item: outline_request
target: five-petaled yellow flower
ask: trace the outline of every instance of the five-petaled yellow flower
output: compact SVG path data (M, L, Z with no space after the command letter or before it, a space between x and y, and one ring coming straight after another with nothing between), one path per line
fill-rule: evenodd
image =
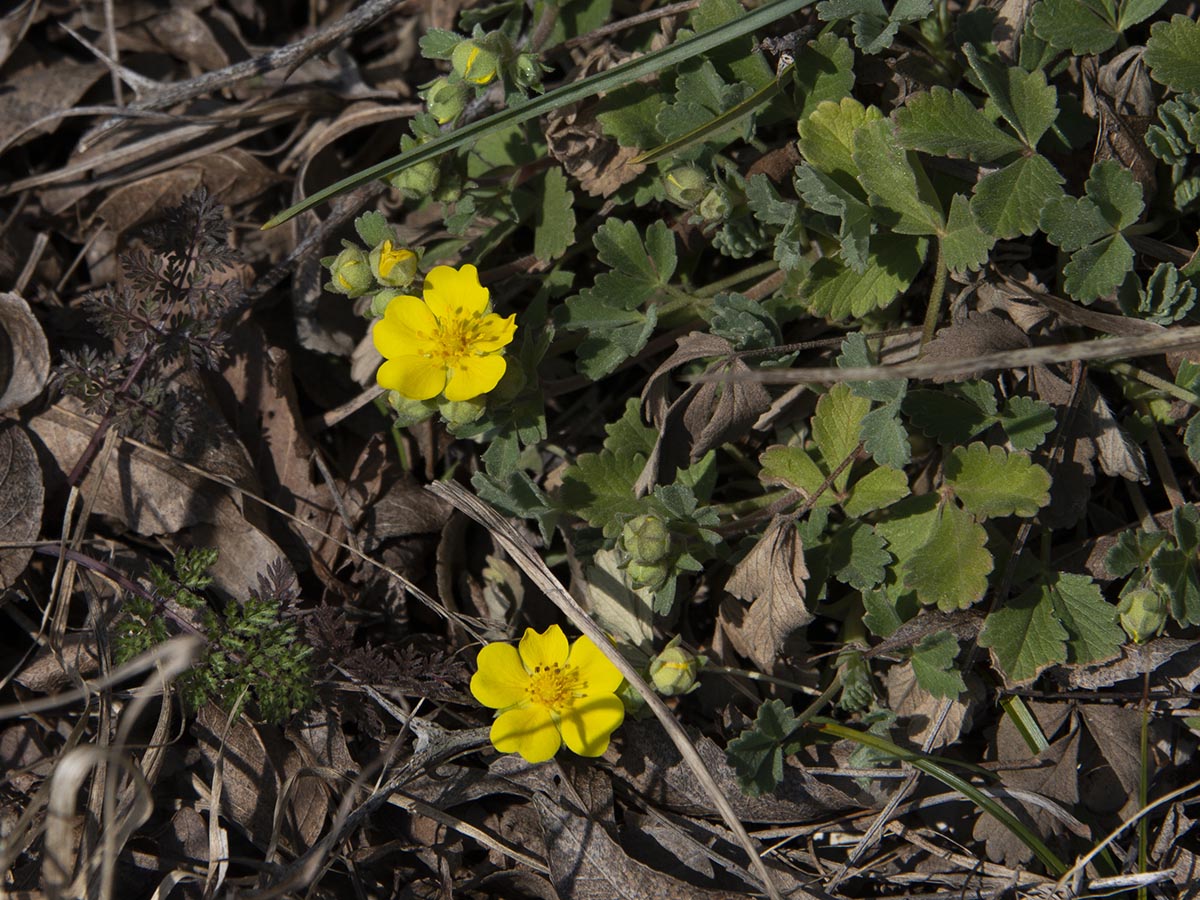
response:
M624 677L587 636L579 637L570 648L562 629L555 624L540 634L529 628L517 647L504 643L489 643L480 651L470 689L475 698L485 706L499 710L489 733L492 742L499 752L516 752L532 764L551 759L564 741L570 749L581 756L594 757L605 753L612 733L624 720L624 705L616 693Z
M374 325L373 342L386 360L377 373L377 381L384 389L395 390L410 400L427 400L442 394L450 401L468 400L494 390L507 369L502 349L512 341L516 330L515 315L504 318L492 312L488 290L481 286L475 266L467 264L456 270L447 266L437 266L425 276L424 299L402 294L389 301L382 319Z

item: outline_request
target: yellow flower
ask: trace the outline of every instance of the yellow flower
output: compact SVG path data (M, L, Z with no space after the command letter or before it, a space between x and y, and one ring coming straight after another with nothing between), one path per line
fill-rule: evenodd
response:
M494 390L507 369L502 349L512 341L516 328L514 315L504 318L491 312L489 291L481 286L475 266L469 264L457 269L438 265L425 277L424 299L403 295L392 298L373 332L373 343L386 360L377 373L378 384L387 390L395 390L410 400L427 400L442 394L450 401L468 400Z
M504 643L487 644L478 654L478 670L470 682L471 693L482 705L499 710L489 737L499 752L517 752L530 764L552 759L564 741L573 752L591 758L605 753L612 732L624 721L624 705L615 693L623 682L623 676L587 636L579 637L571 647L560 627L555 624L540 634L528 628L518 647Z
M395 247L391 240L385 240L371 252L369 259L373 272L380 284L395 287L407 287L413 280L416 274L418 263L417 255L408 249Z

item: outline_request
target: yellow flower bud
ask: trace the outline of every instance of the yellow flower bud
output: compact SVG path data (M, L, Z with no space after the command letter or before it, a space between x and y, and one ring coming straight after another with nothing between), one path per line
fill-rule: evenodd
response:
M706 660L693 654L679 646L680 638L676 637L651 661L649 669L649 679L657 692L665 696L676 696L688 693L698 686L698 672Z
M434 116L438 124L446 124L454 120L462 113L466 105L469 90L461 82L455 83L443 76L438 78L429 85L424 94L429 112Z
M356 298L368 292L375 284L366 252L357 248L347 247L330 263L331 281L326 286L328 290L345 295L350 298Z
M1119 621L1126 633L1137 643L1143 643L1158 633L1165 625L1168 611L1166 601L1155 591L1144 588L1138 588L1128 592L1121 598L1118 608Z
M498 72L499 62L497 55L469 38L460 42L452 52L451 60L454 70L463 80L474 84L483 85L487 84L495 78Z
M691 209L700 204L712 187L711 181L703 171L695 166L682 166L671 171L664 178L664 192L668 200L684 209Z
M415 277L417 270L418 259L415 253L407 249L394 247L391 240L385 240L372 250L369 259L373 274L381 285L392 287L403 288L411 284Z

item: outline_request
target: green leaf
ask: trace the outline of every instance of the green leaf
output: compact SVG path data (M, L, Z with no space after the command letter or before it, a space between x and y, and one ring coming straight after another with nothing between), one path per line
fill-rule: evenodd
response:
M1197 566L1194 552L1186 553L1176 547L1167 545L1159 548L1151 560L1151 574L1161 593L1170 599L1172 616L1182 625L1200 624L1200 578L1197 573Z
M930 154L990 163L1006 155L1020 151L1024 144L997 127L961 92L935 86L928 92L911 95L904 107L896 111L897 137L901 146Z
M1119 31L1103 18L1089 5L1077 0L1042 0L1034 6L1030 15L1029 23L1035 34L1055 47L1068 50L1076 56L1099 54L1111 48L1118 41Z
M1169 22L1160 21L1153 24L1143 59L1154 79L1178 92L1200 92L1200 22L1183 15L1175 14Z
M1195 307L1197 296L1197 285L1188 280L1173 264L1163 262L1159 264L1146 280L1144 287L1139 285L1135 303L1127 299L1127 291L1118 292L1118 300L1125 314L1146 319L1161 325L1170 325L1185 318Z
M559 257L575 242L575 228L574 195L567 185L567 177L558 166L547 170L543 183L539 206L535 215L534 256L539 260L550 261Z
M354 227L361 240L368 249L373 249L386 240L396 241L397 237L394 231L383 214L377 211L371 211L359 216L354 220Z
M1042 445L1046 437L1056 426L1055 410L1047 403L1022 395L1016 395L1008 398L1000 415L1000 422L1014 448L1018 450L1031 451Z
M1014 598L1005 607L989 614L979 635L978 641L981 646L991 649L998 663L1010 681L1019 684L1032 681L1048 666L1067 662L1067 631L1055 615L1053 602L1043 584Z
M761 303L750 299L741 294L723 292L715 296L707 313L711 333L727 340L739 351L776 347L781 341L781 333L778 324Z
M940 519L939 497L935 492L921 495L907 497L888 508L885 520L876 524L876 529L888 542L888 549L897 560L896 573L901 580L910 568L913 559L922 546L928 542Z
M907 476L901 469L884 466L880 466L861 478L853 484L843 508L847 516L852 519L860 518L868 513L887 507L909 495L910 491Z
M605 135L614 139L620 146L644 149L658 146L663 140L657 129L657 116L666 103L663 94L657 91L646 91L640 86L625 86L609 93L600 101L596 117Z
M642 422L640 401L636 398L630 398L620 419L605 426L606 436L601 453L583 453L564 473L560 497L564 508L595 526L603 529L606 537L614 537L619 534L625 519L640 512L641 501L635 496L633 487L657 438L657 432Z
M1030 517L1049 502L1050 475L1045 469L1033 462L1027 454L1017 451L1008 454L1003 448L977 442L965 447L955 447L944 463L946 481L968 510L980 518L1010 516Z
M846 384L837 384L818 401L811 428L814 440L822 454L827 474L832 471L854 452L859 443L862 420L870 408L870 401L854 395ZM846 466L835 480L833 486L836 491L842 491L848 483L851 467Z
M1149 532L1139 529L1130 529L1120 533L1115 544L1109 550L1105 558L1105 568L1114 578L1120 578L1146 567L1157 550L1169 536L1164 531L1153 531Z
M760 479L767 484L784 484L800 491L807 498L812 497L828 476L803 448L796 446L773 446L764 451L760 458ZM825 491L814 503L815 507L833 506L837 503L836 495L830 491Z
M1050 201L1041 212L1040 225L1049 240L1067 252L1076 251L1112 233L1112 228L1097 204L1087 197L1077 198L1063 196Z
M830 176L845 190L856 195L861 191L858 183L860 172L853 158L854 132L865 123L882 119L882 113L874 107L865 107L855 99L847 97L839 103L823 102L805 119L800 122L798 147L805 160L816 169Z
M892 562L892 556L885 548L886 541L867 523L856 523L837 531L829 546L829 567L836 579L859 591L869 590L883 582L887 565Z
M1064 287L1071 297L1082 302L1089 302L1113 293L1134 265L1134 253L1125 238L1118 233L1074 253L1070 262L1062 269L1065 276Z
M910 284L920 269L929 246L927 239L904 236L885 236L881 247L869 254L866 269L860 273L828 256L817 261L809 272L802 288L802 295L813 314L837 321L853 316L858 317L887 306Z
M998 66L994 61L981 57L973 45L965 44L962 49L973 71L988 93L997 110L1031 149L1035 148L1045 133L1053 124L1058 114L1056 88L1047 82L1042 71L1027 72L1018 66Z
M1130 171L1115 160L1103 160L1093 166L1085 186L1086 194L1098 207L1113 231L1120 231L1135 223L1139 218L1144 207L1143 190Z
M774 0L712 29L666 47L629 60L597 74L565 84L523 104L512 104L503 110L471 124L465 125L354 174L318 191L269 220L264 228L274 227L341 193L464 146L470 146L481 137L494 131L537 118L548 112L630 84L755 32L807 6L812 0ZM642 97L648 93L638 88Z
M853 136L853 158L860 171L860 180L869 192L872 207L884 207L896 216L895 220L886 223L893 232L916 235L938 235L944 230L944 221L933 190L920 164L897 144L889 120L876 120L858 127Z
M706 55L717 62L718 68L724 74L757 89L772 81L774 75L761 53L757 53L757 42L751 36L738 40L728 41ZM745 16L746 10L738 0L702 0L701 5L690 15L689 24L697 33L703 33L734 22Z
M874 635L881 637L889 637L904 623L896 608L888 598L885 590L869 590L862 592L863 603L866 611L862 621Z
M711 61L705 59L698 69L682 73L677 80L675 101L660 108L656 119L657 131L669 142L705 126L717 116L735 106L753 92L747 84L727 84L717 72ZM722 144L737 138L740 132L736 125L716 133L704 135L706 140ZM680 154L685 158L701 151L697 149L692 154Z
M907 389L907 379L886 379L863 382L848 382L856 395L884 403L903 400ZM869 350L865 335L859 331L846 336L836 361L838 368L862 368L875 365L878 360Z
M828 31L811 41L795 60L793 75L797 94L802 100L797 120L803 120L816 109L819 104L826 101L837 102L849 95L854 83L854 53L845 39Z
M915 677L919 685L934 696L946 699L955 699L967 690L961 674L953 665L959 650L958 640L948 631L943 630L926 636L914 647L911 660Z
M968 199L963 194L954 194L944 235L941 239L944 262L952 272L978 271L986 262L996 239L981 228L970 207Z
M1024 235L1031 235L1037 230L1042 209L1051 200L1062 195L1063 178L1045 157L1038 154L1019 158L998 171L986 175L977 183L970 206L982 228L999 239L1009 239Z
M801 744L795 737L802 724L791 708L778 699L764 703L759 709L754 726L745 730L727 746L727 759L734 769L741 787L750 797L772 792L783 780L783 756L796 752Z
M943 612L966 608L982 599L987 589L988 577L994 566L993 558L986 548L987 535L982 526L975 522L967 512L952 503L943 506L928 540L914 553L907 567L905 587L915 592L919 601L926 605L936 604Z
M426 30L419 40L422 56L428 59L450 59L454 49L464 38L455 32L431 27Z
M918 389L909 392L905 398L903 408L913 425L926 435L944 444L961 444L983 431L993 423L995 412L995 399L993 394L990 399L990 406L981 406L981 397L969 395L953 385L942 390Z
M1132 26L1141 22L1153 15L1165 4L1166 0L1122 0L1118 16L1118 30L1124 31Z
M862 420L861 436L865 448L877 465L898 468L906 466L911 460L911 447L908 434L900 420L901 398L898 397L870 411Z
M1200 468L1200 412L1192 416L1184 433L1184 444L1189 459L1195 467Z
M802 164L796 168L794 182L797 191L808 207L820 213L837 216L842 220L838 236L844 261L856 274L864 274L869 264L868 256L873 214L869 206L859 198L849 193L830 177L806 164Z
M1104 600L1099 587L1086 575L1063 573L1055 573L1046 583L1044 589L1050 596L1054 611L1067 633L1068 662L1074 664L1088 664L1109 660L1117 655L1125 639L1125 633L1118 623L1117 607Z
M562 324L567 329L588 331L588 335L577 350L581 371L590 378L597 379L609 374L626 359L638 353L645 345L657 322L657 305L652 305L643 313L639 308L664 292L676 266L674 236L664 223L656 221L647 228L644 244L634 224L617 219L607 219L593 238L599 258L614 270L597 276L594 285L566 301Z

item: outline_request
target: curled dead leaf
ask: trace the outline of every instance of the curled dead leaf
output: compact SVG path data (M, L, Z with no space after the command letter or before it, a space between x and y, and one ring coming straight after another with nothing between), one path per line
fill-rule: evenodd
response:
M731 620L732 604L722 603L721 616L731 640L738 652L752 659L765 671L771 671L784 643L794 630L812 621L814 616L805 603L807 570L800 536L791 517L776 516L757 543L735 568L725 587L727 592L743 600L751 601L751 605L737 621Z
M8 292L0 294L0 413L16 409L38 396L44 388L49 375L50 357L47 340L40 324L33 314L27 302L19 294Z
M35 540L40 532L44 499L42 472L36 453L23 428L15 423L0 424L0 542L22 543ZM17 547L0 551L0 589L10 586L23 572L32 554L32 548Z

